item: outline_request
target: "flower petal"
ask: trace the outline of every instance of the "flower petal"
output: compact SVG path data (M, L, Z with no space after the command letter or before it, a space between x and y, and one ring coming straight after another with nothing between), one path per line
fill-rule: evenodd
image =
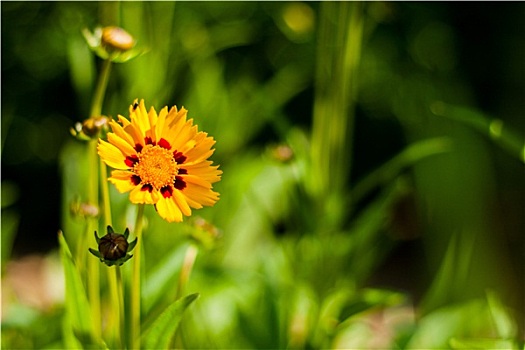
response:
M172 194L172 197L175 202L179 208L185 216L190 216L192 212L190 207L187 202L185 198L179 190L174 190Z
M99 139L98 147L97 147L99 155L104 162L104 163L113 168L118 169L124 170L128 168L124 161L125 161L126 155L122 153L122 151L111 143Z
M129 198L132 203L139 204L153 204L157 203L162 196L160 196L158 191L154 190L150 191L143 189L143 187L139 185L134 188L130 193Z
M165 124L167 115L168 115L168 109L169 108L165 107L159 112L159 115L157 119L157 122L155 126L156 140L160 140L162 137Z
M131 123L135 128L139 130L141 135L146 136L152 136L148 134L151 129L150 120L143 100L141 100L139 104L135 109L131 109L130 117Z
M136 151L127 141L113 133L109 133L107 134L108 140L109 142L118 148L119 148L122 153L127 156L134 155L138 154L137 153Z
M180 209L172 198L166 198L162 197L156 204L156 208L159 215L164 219L169 222L182 222L183 217Z
M146 133L146 136L151 137L153 141L157 141L161 138L157 139L156 136L156 126L158 118L155 109L151 107L149 112L148 113L149 127Z
M207 159L215 152L212 148L216 141L212 137L208 137L207 133L199 132L195 137L194 141L196 146L186 151L185 154L188 158L188 163L199 162Z
M128 192L134 189L134 188L138 186L132 183L131 179L134 174L131 171L115 170L111 172L111 176L109 179L110 182L113 183L119 192L122 193Z
M204 187L192 184L189 184L182 192L187 198L188 204L192 207L198 209L203 207L201 206L212 206L218 201L219 197L219 193L213 191L209 188Z
M118 117L120 122L123 126L124 131L129 134L132 138L135 145L138 144L144 146L144 137L140 132L140 131L135 125L130 123L128 120L123 117L119 115Z
M130 146L134 147L135 143L133 138L130 134L126 132L122 126L115 121L113 120L108 124L110 124L112 131L118 136L123 139L130 144Z
M203 162L191 164L188 165L184 164L183 169L186 169L188 173L194 175L203 179L208 182L213 183L220 181L221 177L222 171L217 168L220 166L211 166L212 161L203 161Z

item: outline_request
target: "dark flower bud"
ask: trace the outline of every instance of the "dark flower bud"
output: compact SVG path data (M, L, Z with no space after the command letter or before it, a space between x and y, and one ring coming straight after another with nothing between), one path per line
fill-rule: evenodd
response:
M107 260L117 260L125 256L129 245L124 235L120 234L113 233L109 233L100 239L100 241L98 245L98 249L101 255Z
M95 236L98 246L98 251L91 248L88 249L92 254L99 258L101 262L102 262L109 266L116 265L121 265L133 256L127 253L134 249L137 242L137 238L131 242L127 241L129 234L129 229L126 228L124 234L115 233L112 227L108 225L107 230L107 234L100 239L95 231Z

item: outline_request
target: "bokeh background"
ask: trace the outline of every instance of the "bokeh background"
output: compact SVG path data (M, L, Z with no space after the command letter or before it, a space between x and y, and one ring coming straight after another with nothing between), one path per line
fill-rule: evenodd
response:
M408 306L414 316L396 336L399 344L417 344L417 316L496 293L516 323L514 335L523 340L525 231L525 192L523 155L519 153L525 133L525 7L524 3L380 2L325 4L309 2L1 2L2 88L2 273L10 263L32 254L53 254L57 247L57 229L73 232L79 224L70 216L69 204L82 190L82 165L74 162L84 145L69 134L72 125L87 118L99 62L90 52L81 33L83 28L117 24L129 31L146 54L113 68L103 111L107 116L125 115L134 98L143 98L158 110L165 105L185 106L198 125L218 141L213 159L225 173L216 188L222 195L216 206L197 212L222 234L215 244L198 256L191 287L204 295L182 328L180 337L188 347L228 347L281 348L288 345L313 347L347 341L323 315L339 304L336 319L341 322L376 307ZM149 249L167 257L178 257L186 240L173 228L151 216L149 228L153 233ZM351 86L339 86L338 71L325 73L337 58L345 43L338 36L348 29L361 30L361 44L348 59L357 65L350 69ZM345 148L333 145L322 129L342 125ZM484 337L497 335L481 326L458 334ZM122 224L127 223L126 198L112 190L114 202L123 208ZM342 104L344 109L322 108L323 101ZM444 339L458 330L442 329L444 322L439 322ZM463 315L474 315L478 309L469 306ZM351 94L338 97L338 90ZM315 147L322 153L315 160ZM323 74L334 80L331 86Z

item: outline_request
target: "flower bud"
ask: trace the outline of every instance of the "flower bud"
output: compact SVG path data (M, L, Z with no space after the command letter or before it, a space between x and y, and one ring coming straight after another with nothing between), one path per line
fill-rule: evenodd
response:
M120 63L126 62L140 55L144 54L147 50L143 48L137 49L135 46L136 42L133 36L123 29L115 26L109 26L105 27L96 27L93 32L85 28L82 32L90 49L98 56L104 60L110 60L111 62Z
M82 124L82 132L89 137L97 136L102 129L107 127L108 122L108 118L105 116L100 116L96 117L91 117L85 120Z
M98 251L91 248L88 249L92 254L99 258L101 262L102 262L109 266L116 265L121 265L133 256L127 253L134 249L137 242L137 237L133 242L128 242L129 230L125 230L124 234L115 233L112 227L108 225L107 230L107 234L100 239L95 231L95 236L98 246Z
M98 245L98 249L101 255L107 260L117 260L125 256L129 245L124 235L120 234L113 233L109 233L100 239L100 241Z
M101 44L107 48L107 49L119 51L126 51L131 49L135 45L135 41L133 37L127 32L123 29L119 27L113 26L110 26L102 28Z
M293 159L294 155L294 153L291 147L287 145L283 144L279 145L276 145L270 149L270 154L272 158L280 162L285 163Z
M99 213L99 208L95 205L86 202L82 202L77 198L70 203L70 212L73 217L86 218L90 218L88 217L94 218L98 217Z

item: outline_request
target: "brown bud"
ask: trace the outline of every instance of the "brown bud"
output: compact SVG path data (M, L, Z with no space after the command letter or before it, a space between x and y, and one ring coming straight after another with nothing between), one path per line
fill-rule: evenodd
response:
M272 148L271 151L271 156L275 159L279 161L284 163L289 161L294 157L294 153L291 147L283 144L284 145L278 145Z
M119 27L112 26L102 28L102 34L101 41L102 45L108 48L120 51L126 51L131 49L135 45L135 41L133 37L127 32L123 29Z
M101 238L99 242L98 248L101 255L105 260L114 261L119 259L125 257L128 249L128 243L125 236L121 234L109 233Z
M108 118L104 116L100 116L96 117L92 117L85 120L82 124L82 130L84 134L90 137L96 136L101 130L102 129L107 126L108 120Z

